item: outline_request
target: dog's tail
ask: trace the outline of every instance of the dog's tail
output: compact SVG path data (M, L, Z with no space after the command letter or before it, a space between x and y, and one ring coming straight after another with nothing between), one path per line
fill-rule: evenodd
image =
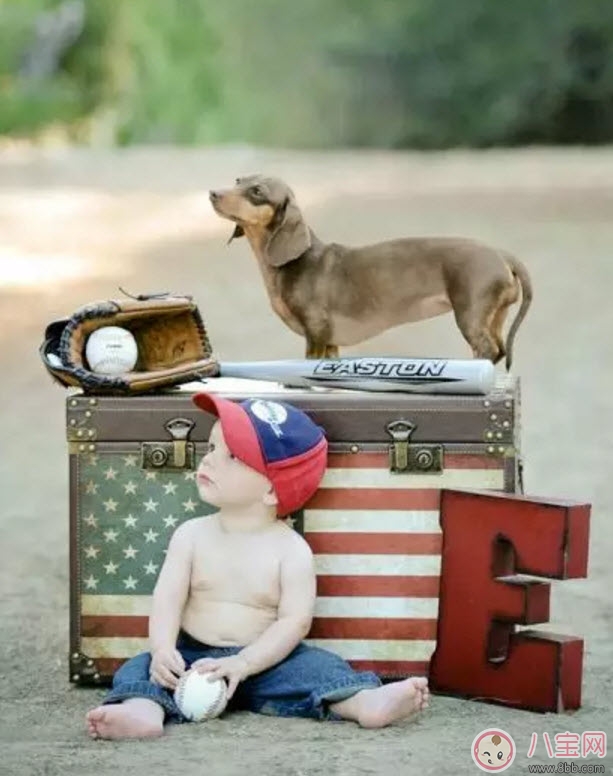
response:
M533 294L532 283L526 267L517 259L513 256L507 255L505 259L511 271L521 287L522 297L521 303L516 316L512 322L508 333L505 347L506 353L506 358L505 365L508 372L512 363L512 352L513 342L517 331L520 325L527 313L531 303Z

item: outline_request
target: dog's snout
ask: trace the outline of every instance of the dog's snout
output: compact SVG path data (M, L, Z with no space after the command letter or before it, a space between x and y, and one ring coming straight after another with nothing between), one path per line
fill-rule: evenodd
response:
M209 193L209 197L211 201L216 201L220 198L220 194L218 191L212 190Z

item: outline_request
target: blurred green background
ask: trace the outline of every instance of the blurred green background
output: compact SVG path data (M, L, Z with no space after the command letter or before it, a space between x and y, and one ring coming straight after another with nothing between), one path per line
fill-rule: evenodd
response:
M0 135L37 138L52 131L72 142L95 144L175 143L180 144L241 143L294 147L364 146L431 148L569 143L601 143L613 141L613 1L609 0L296 0L77 0L0 0Z

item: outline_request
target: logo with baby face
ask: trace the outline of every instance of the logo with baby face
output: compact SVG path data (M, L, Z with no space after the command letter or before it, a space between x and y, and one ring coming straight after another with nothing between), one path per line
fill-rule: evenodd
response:
M504 731L499 729L489 729L479 732L473 741L471 752L473 760L478 767L485 772L498 773L508 769L515 759L516 749L515 743L512 737Z

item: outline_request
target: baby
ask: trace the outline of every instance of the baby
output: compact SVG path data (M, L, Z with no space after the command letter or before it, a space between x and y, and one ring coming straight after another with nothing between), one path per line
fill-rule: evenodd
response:
M116 671L111 689L99 707L87 712L87 724L91 737L111 739L161 736L165 720L185 721L174 702L173 692L182 673L191 668L224 678L228 685L229 709L243 709L270 715L352 720L367 728L378 728L416 714L428 705L429 693L426 678L418 677L383 685L375 673L355 671L335 653L303 644L311 626L316 596L316 581L312 552L304 539L278 518L301 508L316 491L326 468L327 442L322 432L305 413L285 403L254 400L236 403L201 392L193 397L197 406L218 416L210 434L210 448L199 464L196 482L201 499L218 508L214 515L187 520L174 531L154 590L149 625L149 651L127 661Z

